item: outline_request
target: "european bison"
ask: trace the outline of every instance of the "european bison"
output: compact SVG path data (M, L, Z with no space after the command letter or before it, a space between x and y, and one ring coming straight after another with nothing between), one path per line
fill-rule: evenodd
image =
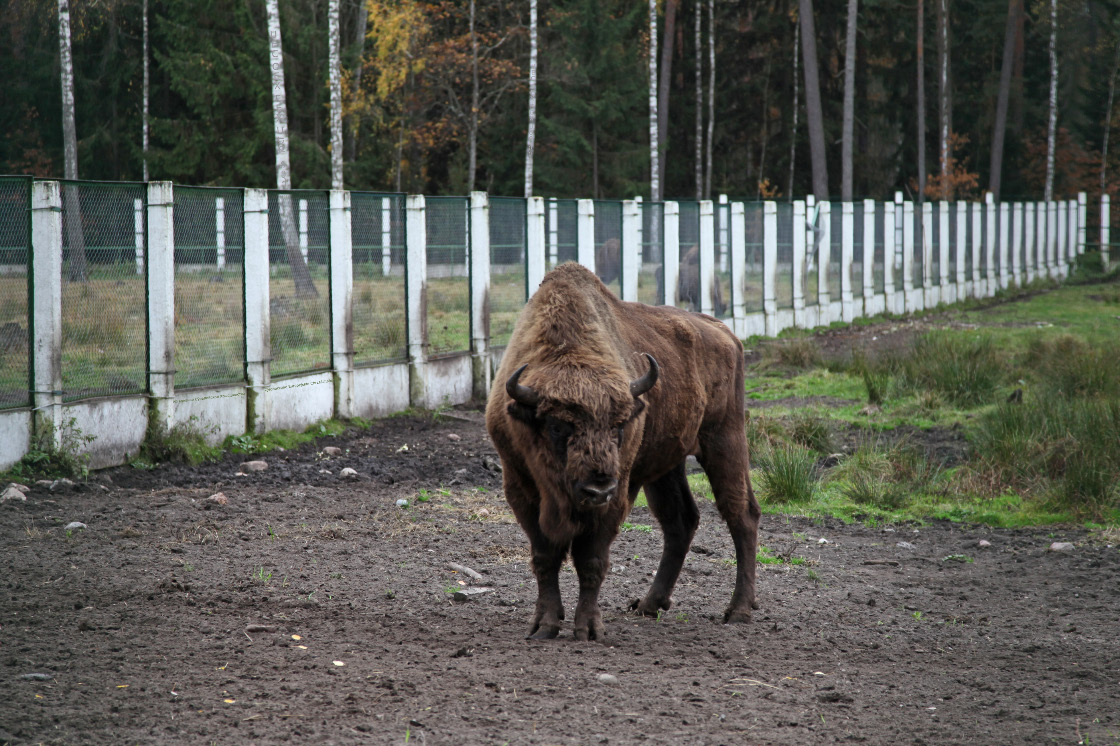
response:
M700 287L699 247L694 244L685 255L680 264L678 286L678 297L680 301L687 301L689 310L696 311L700 309L701 300ZM713 311L716 316L722 315L725 309L719 277L713 276L711 284L713 303Z
M607 240L597 248L595 262L597 276L607 285L621 277L621 249L619 240L615 237Z
M609 548L641 487L664 534L664 548L656 576L645 598L630 607L648 616L670 607L670 598L700 517L686 479L685 458L694 454L707 472L719 511L729 527L736 551L736 585L724 621L747 622L755 605L756 553L760 510L751 488L744 416L744 363L741 343L725 325L715 319L674 308L619 301L592 272L576 264L565 264L550 272L522 312L503 357L487 406L486 425L502 461L505 496L531 544L532 567L538 581L538 598L529 637L543 639L556 637L564 616L557 573L569 551L580 582L574 624L576 639L599 639L605 634L597 597L609 566Z

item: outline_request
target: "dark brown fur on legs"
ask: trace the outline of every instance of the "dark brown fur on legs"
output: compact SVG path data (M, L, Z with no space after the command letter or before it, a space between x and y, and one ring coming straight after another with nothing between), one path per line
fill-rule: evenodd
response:
M609 567L609 548L643 485L665 536L663 556L649 594L634 607L645 615L669 608L673 590L698 523L698 512L685 478L685 457L695 454L708 473L718 507L733 537L738 565L736 584L725 621L748 621L755 598L755 564L759 511L751 489L744 425L744 368L741 343L725 325L713 318L676 309L619 301L589 270L569 263L549 273L522 313L505 352L487 404L486 420L489 434L502 459L506 498L530 542L539 593L530 633L533 638L556 637L564 618L558 580L559 567L570 551L580 582L573 629L577 639L603 639L604 629L597 597Z

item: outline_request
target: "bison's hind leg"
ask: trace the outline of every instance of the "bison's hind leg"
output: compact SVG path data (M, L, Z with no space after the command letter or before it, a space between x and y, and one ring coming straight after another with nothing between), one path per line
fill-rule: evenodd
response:
M641 615L656 616L660 610L668 610L671 605L671 596L699 522L699 512L686 480L685 462L681 461L675 468L660 478L644 485L645 492L650 509L661 526L664 538L663 553L653 582L645 598L630 605Z

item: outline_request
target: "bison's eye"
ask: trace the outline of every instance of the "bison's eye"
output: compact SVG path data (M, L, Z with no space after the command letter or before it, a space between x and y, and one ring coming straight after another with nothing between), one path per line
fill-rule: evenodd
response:
M619 446L621 446L624 436L624 426L621 425L616 428L616 435Z
M570 423L554 418L550 417L546 419L545 428L548 436L552 441L554 446L559 449L566 447L567 441L572 434L574 429Z

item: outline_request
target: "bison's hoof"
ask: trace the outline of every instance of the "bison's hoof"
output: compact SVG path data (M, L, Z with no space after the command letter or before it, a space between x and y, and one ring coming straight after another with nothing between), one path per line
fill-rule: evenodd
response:
M535 625L527 636L527 639L544 640L556 638L559 635L560 629L559 625L547 624Z
M663 600L652 600L648 598L640 600L636 599L631 602L629 609L639 616L658 617L662 611L667 611L671 606L671 600L667 599Z
M580 641L593 641L602 640L605 635L605 628L601 621L591 621L586 628L581 628L577 627L574 631L575 638Z
M724 620L724 624L739 623L747 623L751 621L752 616L749 608L730 608L725 611Z

